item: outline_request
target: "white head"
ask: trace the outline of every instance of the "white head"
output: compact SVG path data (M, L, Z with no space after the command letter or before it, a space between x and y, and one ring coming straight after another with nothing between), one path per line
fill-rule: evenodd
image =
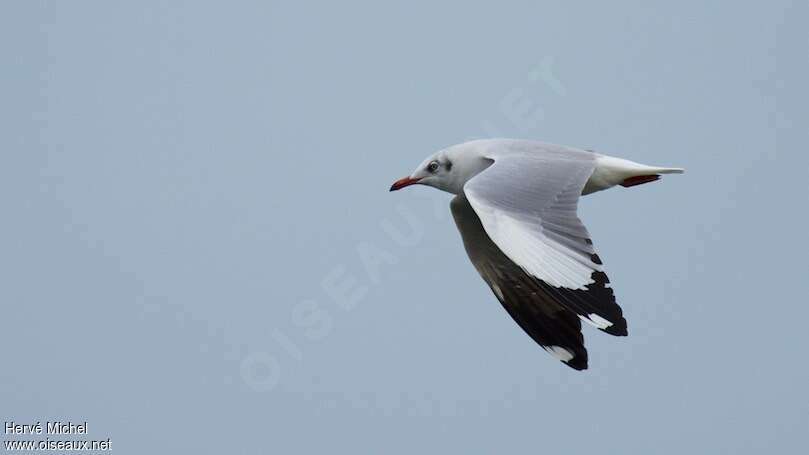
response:
M484 156L481 141L474 141L453 146L439 151L425 159L410 175L398 180L391 185L390 192L415 184L422 184L455 194L461 194L463 190L463 185L470 179L489 166L493 162Z

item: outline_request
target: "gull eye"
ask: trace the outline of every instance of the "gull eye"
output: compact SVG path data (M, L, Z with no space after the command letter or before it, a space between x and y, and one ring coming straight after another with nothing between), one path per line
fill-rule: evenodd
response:
M439 166L439 165L438 161L433 161L428 164L427 169L429 172L434 173L438 170Z

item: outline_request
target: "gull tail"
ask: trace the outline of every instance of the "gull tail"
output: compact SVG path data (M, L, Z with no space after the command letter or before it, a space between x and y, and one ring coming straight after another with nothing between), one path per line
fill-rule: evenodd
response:
M684 169L680 168L676 168L654 167L642 165L638 165L638 167L630 170L634 175L624 178L619 184L624 187L630 187L659 180L661 178L661 174L680 174L684 173Z
M684 173L684 169L680 168L650 166L619 158L603 155L599 155L596 161L597 166L587 183L582 194L587 194L609 188L618 185L625 187L630 187L659 180L662 174L679 174Z

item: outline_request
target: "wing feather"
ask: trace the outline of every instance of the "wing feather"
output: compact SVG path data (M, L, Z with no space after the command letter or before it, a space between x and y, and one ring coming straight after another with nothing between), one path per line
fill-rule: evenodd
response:
M466 251L476 269L509 314L528 335L548 352L570 367L579 370L587 369L588 356L581 331L581 322L575 313L559 303L552 290L543 288L542 283L532 277L506 257L487 235L476 213L463 196L456 196L451 203L453 216L461 234Z
M608 333L626 336L626 322L616 301L600 259L596 255L588 231L577 215L578 200L584 186L595 167L595 155L588 152L537 146L533 149L490 154L491 165L467 182L464 187L465 198L478 217L487 237L505 257L538 282L548 296L589 323Z

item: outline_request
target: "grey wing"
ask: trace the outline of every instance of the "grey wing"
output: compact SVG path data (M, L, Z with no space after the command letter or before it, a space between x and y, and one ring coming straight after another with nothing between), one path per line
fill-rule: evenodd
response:
M465 249L473 265L509 314L530 337L547 351L570 367L579 370L587 369L588 356L581 331L581 323L576 314L560 304L554 291L545 284L528 274L503 254L486 233L479 218L464 196L456 196L451 203L451 210L457 226L461 234Z
M588 231L577 215L578 199L585 184L595 168L595 156L586 152L539 148L535 150L502 154L492 153L490 158L494 163L465 184L464 193L489 238L503 254L527 274L547 287L558 303L577 314L585 321L608 333L615 335L626 335L627 331L621 308L617 304L601 262L594 250Z

